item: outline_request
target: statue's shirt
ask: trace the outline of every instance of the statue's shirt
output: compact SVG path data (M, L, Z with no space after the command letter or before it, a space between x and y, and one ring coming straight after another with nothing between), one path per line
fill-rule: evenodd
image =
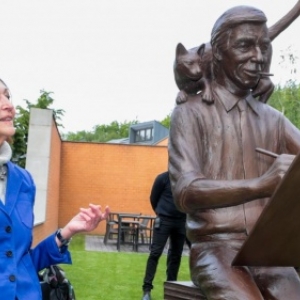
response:
M279 154L284 153L297 154L300 147L300 134L298 129L278 111L266 104L259 102L250 95L245 99L241 99L231 94L221 86L214 85L215 103L210 105L203 102L200 95L193 96L185 103L177 106L174 110L172 115L169 145L169 168L175 201L180 209L188 213L187 226L188 236L195 241L199 236L234 233L249 233L267 202L267 198L254 200L240 205L210 209L199 209L196 202L201 200L197 194L197 181L204 179L231 180L259 177L265 173L274 161L274 159L256 152L254 148L259 147ZM238 104L244 102L244 109L239 109ZM213 193L210 189L208 197L213 197ZM189 190L193 182L193 191ZM207 192L202 190L201 194Z

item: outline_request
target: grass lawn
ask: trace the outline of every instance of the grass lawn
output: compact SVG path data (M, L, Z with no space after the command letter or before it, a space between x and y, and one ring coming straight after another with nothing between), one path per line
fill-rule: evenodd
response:
M144 275L148 254L145 253L105 252L84 251L84 235L78 235L73 238L70 248L72 255L73 265L60 265L65 270L67 277L73 284L76 296L76 300L140 300L142 296L142 282ZM163 283L166 279L166 255L161 255L154 282L155 287L151 293L153 300L163 300ZM183 281L190 280L189 274L188 257L184 256L182 260L178 280Z

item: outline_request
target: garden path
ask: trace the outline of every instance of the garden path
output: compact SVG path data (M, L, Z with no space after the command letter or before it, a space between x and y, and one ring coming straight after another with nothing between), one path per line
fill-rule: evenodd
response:
M117 249L117 245L116 241L110 241L110 239L106 245L105 245L103 241L103 236L91 235L86 235L85 238L85 250L90 251L111 252L118 252ZM121 247L121 251L124 252L133 252L132 245L128 244L122 244ZM139 253L149 253L149 245L139 245L138 250ZM185 244L184 248L183 255L189 255L189 250L186 244ZM167 252L168 248L167 245L164 251L165 255Z

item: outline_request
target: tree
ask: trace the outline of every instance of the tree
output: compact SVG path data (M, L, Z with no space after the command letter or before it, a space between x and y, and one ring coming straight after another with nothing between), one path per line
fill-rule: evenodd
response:
M106 142L115 139L125 138L129 136L129 129L131 125L139 123L137 119L133 121L126 121L122 122L114 121L107 125L105 124L95 126L92 131L86 131L70 132L63 136L64 140L72 141L96 142Z
M276 86L275 90L272 95L268 103L275 108L283 113L294 125L300 128L300 85L292 81L288 81L284 87L279 86L281 85Z
M126 121L122 122L114 121L109 124L103 124L94 126L93 131L86 131L68 132L67 134L63 134L63 139L69 141L95 142L107 142L111 140L116 139L126 138L129 136L129 132L130 126L139 123L138 119L131 121ZM164 126L169 129L170 127L171 113L165 117L160 123Z
M167 128L170 129L171 121L171 113L168 113L170 114L166 116L160 123Z
M23 99L27 103L25 108L19 105L16 108L16 116L14 122L16 128L16 132L13 139L12 148L13 151L12 160L22 167L25 167L26 162L26 158L28 135L29 126L30 110L32 108L36 108L47 109L53 104L54 100L51 96L52 92L48 92L44 90L40 90L41 96L37 99L37 103L33 105L30 101ZM62 109L54 109L53 112L55 120L58 126L64 127L62 124L58 123L61 119L65 111Z
M297 80L297 66L298 58L290 46L284 51L282 51L280 64L281 64L283 71L286 70L288 75L291 78L282 85L278 84L269 100L269 104L275 108L283 113L294 125L300 128L300 86Z

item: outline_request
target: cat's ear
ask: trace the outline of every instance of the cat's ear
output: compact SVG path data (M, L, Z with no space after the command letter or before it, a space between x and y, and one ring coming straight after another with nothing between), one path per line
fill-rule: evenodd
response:
M183 55L187 53L188 53L188 52L184 46L180 43L179 42L176 48L176 57L181 56L179 55Z
M202 57L203 54L205 49L205 43L204 43L200 46L199 47L197 50L197 54L200 56L198 57Z

